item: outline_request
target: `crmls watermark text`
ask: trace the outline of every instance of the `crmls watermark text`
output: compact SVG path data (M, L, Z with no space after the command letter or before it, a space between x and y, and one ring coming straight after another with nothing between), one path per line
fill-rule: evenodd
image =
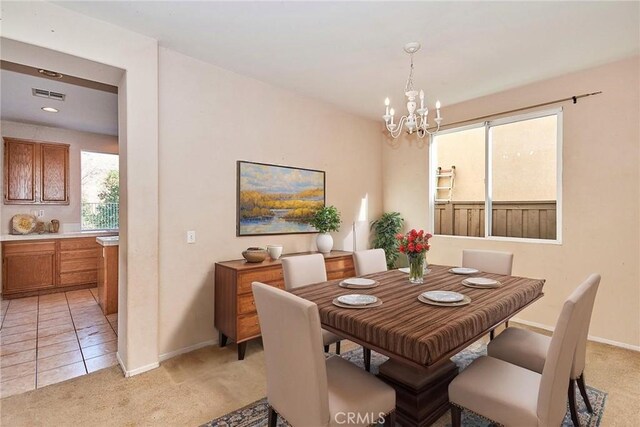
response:
M382 412L377 413L369 412L371 413L348 412L338 412L335 416L335 422L342 425L357 424L367 424L369 425L377 423L384 423L386 414Z

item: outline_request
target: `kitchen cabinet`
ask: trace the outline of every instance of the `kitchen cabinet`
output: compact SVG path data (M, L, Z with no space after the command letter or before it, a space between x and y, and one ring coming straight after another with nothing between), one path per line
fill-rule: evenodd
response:
M69 144L58 144L9 138L4 138L4 204L55 204L64 205L69 204Z
M98 266L98 260L101 248L97 243L95 237L83 237L79 238L70 238L29 241L11 241L2 243L2 271L3 277L2 290L3 298L14 298L45 293L93 287L97 286Z
M229 337L237 343L238 359L243 360L247 341L260 337L260 326L251 287L252 282L257 281L284 289L284 281L281 260L267 260L260 263L249 263L243 260L237 260L215 263L215 326L219 332L219 346L224 347ZM351 277L356 276L351 252L339 251L333 251L324 255L328 280ZM304 255L308 253L287 254L286 256Z
M118 264L119 260L118 255L118 237L97 238L100 246L98 262L98 302L104 314L107 315L117 313L118 309Z
M12 243L3 245L3 296L11 294L20 293L43 289L53 288L56 284L56 248L55 242L31 242L29 243Z

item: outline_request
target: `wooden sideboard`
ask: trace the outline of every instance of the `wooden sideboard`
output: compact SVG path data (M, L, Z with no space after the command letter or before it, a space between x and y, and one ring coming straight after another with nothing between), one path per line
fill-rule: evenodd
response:
M215 268L215 326L219 332L219 344L222 348L227 344L227 339L231 339L237 343L238 360L243 360L247 341L255 338L260 337L260 326L251 287L252 282L256 281L261 282L284 289L284 280L281 261L268 259L260 263L249 263L244 260L235 260L216 263ZM356 276L351 252L339 251L334 251L324 255L328 279L330 280ZM307 253L298 253L283 255L287 257L311 254Z

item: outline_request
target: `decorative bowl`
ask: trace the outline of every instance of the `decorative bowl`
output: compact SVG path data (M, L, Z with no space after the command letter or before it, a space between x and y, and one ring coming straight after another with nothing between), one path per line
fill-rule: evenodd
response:
M242 252L242 256L246 259L247 262L252 263L258 263L263 262L266 258L268 254L266 250L262 248L256 247L251 247L246 250Z

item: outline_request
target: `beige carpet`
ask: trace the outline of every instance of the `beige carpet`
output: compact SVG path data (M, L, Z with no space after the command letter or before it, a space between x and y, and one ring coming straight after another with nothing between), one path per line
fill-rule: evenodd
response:
M118 366L30 392L0 400L0 422L2 426L78 425L123 426L146 425L196 426L250 403L266 395L264 365L260 341L249 342L245 361L237 361L234 345L226 349L209 347L176 357L163 363L160 368L128 379L123 378ZM589 343L586 376L588 384L609 393L602 426L633 426L640 417L640 353L594 343ZM345 351L356 346L345 345Z

